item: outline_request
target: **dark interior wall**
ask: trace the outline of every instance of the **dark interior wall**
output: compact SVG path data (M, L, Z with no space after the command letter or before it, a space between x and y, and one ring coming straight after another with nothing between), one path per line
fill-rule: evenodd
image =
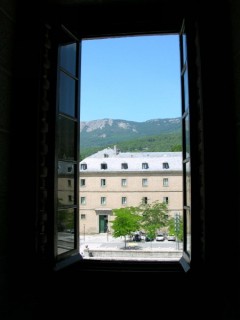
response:
M237 319L237 307L239 300L239 295L235 294L222 295L223 292L231 292L232 285L239 281L239 247L237 237L227 236L232 233L239 234L238 216L240 211L237 206L238 190L234 187L237 183L236 169L238 160L236 152L235 124L234 103L234 82L233 75L235 71L232 67L233 55L231 44L231 10L228 1L220 3L215 7L206 9L202 6L200 12L201 19L199 24L200 36L203 108L204 130L205 203L205 226L206 270L206 277L211 280L206 286L208 292L207 296L212 310L219 312L219 317ZM225 240L219 240L222 234L227 234ZM224 308L219 308L219 301ZM214 295L216 300L211 299Z
M16 1L1 1L0 6L1 39L0 44L1 93L0 142L1 149L0 170L0 259L1 312L9 311L9 318L39 319L45 315L73 315L70 308L76 308L79 315L85 312L92 313L96 304L104 315L109 316L111 307L116 307L117 316L142 316L142 311L159 316L168 315L168 319L174 319L179 315L191 320L196 316L209 316L223 320L239 319L239 285L239 216L239 188L237 182L234 188L231 181L237 181L240 176L240 169L236 154L240 136L238 127L240 106L239 94L240 46L239 38L240 4L236 1L223 1L225 5L211 10L199 1L198 8L203 85L202 89L203 99L205 166L206 236L205 240L206 254L206 264L204 268L196 266L196 272L184 275L153 273L89 272L82 273L76 268L57 277L52 276L42 281L45 275L35 268L36 226L36 217L38 209L37 189L38 183L38 165L39 85L41 54L41 32L37 17L41 8L41 1L32 2L24 1L16 6ZM138 24L144 23L144 13L138 14L131 6L127 15L127 20ZM96 27L93 15L88 22L93 25L93 36ZM158 17L157 9L154 13L151 29ZM145 14L151 19L151 10L146 6ZM100 14L98 18L99 27L108 28L101 24ZM132 303L135 296L138 301L137 306ZM165 16L164 21L167 30L168 23ZM10 135L12 139L10 160ZM115 15L124 14L124 9ZM164 18L164 11L159 15ZM9 303L4 303L7 296ZM8 200L10 195L11 206Z
M240 110L240 50L240 39L239 35L240 25L240 6L239 1L235 0L230 1L230 14L231 18L230 22L231 30L230 37L231 41L232 59L233 96L234 116L234 132L235 140L234 138L235 145L236 155L235 180L234 187L237 193L236 200L236 212L234 215L235 219L234 222L236 224L233 229L237 236L234 238L236 242L236 246L235 248L236 252L234 256L234 260L232 260L232 264L236 264L237 271L234 280L234 283L237 278L236 282L240 283L239 279L240 277L239 271L240 269L240 211L240 187L239 183L240 171ZM238 302L240 301L240 286L238 285L236 289Z
M28 1L23 1L21 4L17 2L17 10L15 39L13 48L14 52L14 70L13 106L12 111L11 160L10 165L15 169L11 179L11 195L14 200L11 203L11 219L9 219L9 223L13 237L10 238L10 246L15 246L17 238L19 243L24 250L16 250L17 257L31 260L35 251L35 243L36 223L38 199L38 174L39 126L39 107L41 55L41 32L40 23L38 17L39 10L38 1L32 4Z
M15 0L8 1L1 1L0 4L0 79L0 305L6 305L7 278L7 272L8 262L7 264L9 234L8 225L8 218L10 211L10 178L11 174L10 161L10 148L11 126L11 112L13 92L13 51L16 26L16 9Z
M240 89L240 39L239 35L240 25L240 6L238 0L234 0L230 1L230 5L231 3L230 10L231 19L230 24L231 28L230 37L231 41L232 61L232 69L233 87L234 123L235 146L237 157L238 161L236 161L236 172L237 172L236 176L237 180L240 176L240 160L239 162L240 156L240 92L239 87ZM237 191L237 195L236 199L237 205L237 212L240 213L240 196L239 198L240 190L240 186L236 179L234 187ZM237 213L236 228L237 233L239 236L240 224L240 215ZM238 235L237 239L238 243L238 248L240 248L240 238Z

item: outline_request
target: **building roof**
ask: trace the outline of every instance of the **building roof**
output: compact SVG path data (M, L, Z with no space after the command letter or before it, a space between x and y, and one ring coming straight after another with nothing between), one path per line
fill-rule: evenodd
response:
M154 171L182 171L182 152L121 152L115 147L113 148L107 148L100 151L86 158L80 162L80 172L120 172L143 171L147 172ZM82 164L86 164L85 169L82 168ZM166 168L164 167L163 163L167 163ZM103 168L100 166L103 165Z

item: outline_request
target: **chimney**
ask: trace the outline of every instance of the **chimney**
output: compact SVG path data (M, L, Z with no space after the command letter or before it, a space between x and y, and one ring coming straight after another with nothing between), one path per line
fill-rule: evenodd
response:
M117 155L119 154L120 150L116 148L118 147L115 145L114 146L114 154Z

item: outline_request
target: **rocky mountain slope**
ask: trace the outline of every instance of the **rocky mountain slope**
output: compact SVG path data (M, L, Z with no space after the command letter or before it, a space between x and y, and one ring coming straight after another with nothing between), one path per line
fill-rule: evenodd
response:
M81 149L86 148L99 147L113 144L117 144L121 142L142 138L150 136L156 136L177 133L181 134L181 118L169 118L165 119L156 119L148 120L144 122L139 122L123 120L113 119L103 119L80 123L80 137Z

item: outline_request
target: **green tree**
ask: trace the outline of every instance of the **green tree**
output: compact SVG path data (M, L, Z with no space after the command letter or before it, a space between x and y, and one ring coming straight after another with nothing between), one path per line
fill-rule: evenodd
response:
M183 220L181 215L178 215L178 222L176 221L176 217L171 217L168 221L168 230L169 234L171 234L175 235L177 240L183 241Z
M125 245L125 250L126 248L126 237L130 235L134 232L138 230L139 230L140 227L141 217L138 212L138 208L134 207L128 207L124 208L121 208L112 210L115 216L115 220L111 221L113 233L112 231L112 236L116 238L122 236L124 237Z
M167 226L168 220L168 207L167 203L163 202L156 201L150 204L141 204L140 207L139 207L142 213L141 224L142 224L142 228L150 237L154 238L158 230L166 226Z

